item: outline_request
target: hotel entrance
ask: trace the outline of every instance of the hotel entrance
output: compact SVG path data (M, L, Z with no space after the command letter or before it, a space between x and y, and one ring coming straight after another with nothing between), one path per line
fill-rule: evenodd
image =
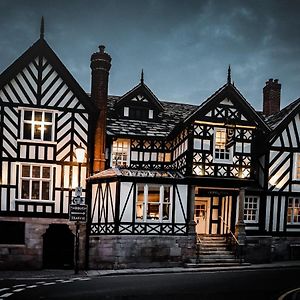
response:
M233 228L232 220L234 223L235 215L235 210L232 208L236 206L234 205L232 200L234 196L230 195L215 195L218 193L214 191L214 195L205 196L197 196L197 194L195 198L194 213L194 220L196 224L196 234L225 234L229 233L229 229Z

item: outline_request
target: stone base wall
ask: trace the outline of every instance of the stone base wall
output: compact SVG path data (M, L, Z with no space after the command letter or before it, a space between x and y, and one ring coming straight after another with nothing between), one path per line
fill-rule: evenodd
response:
M196 241L194 235L188 236L156 236L134 235L111 235L107 236L92 236L89 240L89 269L111 269L134 268L161 267L179 266L196 259Z
M244 252L246 261L252 263L263 263L275 261L292 260L300 259L300 237L283 237L261 236L247 236L247 242L246 247Z
M14 217L1 217L0 221L12 221L25 222L25 244L23 245L0 244L0 270L19 269L41 269L43 266L43 235L51 224L67 224L75 236L75 227L74 222L69 222L66 220L60 219L36 218ZM79 267L84 268L85 262L85 225L81 225L80 236L80 249L79 253L80 259Z

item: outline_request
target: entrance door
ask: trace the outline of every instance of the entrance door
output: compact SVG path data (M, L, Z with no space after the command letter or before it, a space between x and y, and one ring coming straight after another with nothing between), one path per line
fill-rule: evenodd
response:
M208 221L207 216L208 218L207 209L207 201L205 200L196 200L195 203L194 215L194 219L196 223L196 233L199 234L205 234L207 230L207 225Z
M46 268L68 269L73 268L74 264L74 236L67 224L51 224L43 236L43 267Z

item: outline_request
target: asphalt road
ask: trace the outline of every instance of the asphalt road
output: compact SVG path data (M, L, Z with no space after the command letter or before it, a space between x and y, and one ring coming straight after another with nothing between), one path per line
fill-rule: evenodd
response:
M148 274L108 276L98 277L82 277L63 279L29 280L25 279L19 280L2 280L0 283L0 299L68 299L127 300L160 300L195 299L199 300L214 299L228 299L232 300L237 299L242 300L277 299L286 292L293 289L300 288L300 268L292 268L288 269L249 270L239 271L209 272L174 273L162 274ZM294 300L300 299L298 292Z

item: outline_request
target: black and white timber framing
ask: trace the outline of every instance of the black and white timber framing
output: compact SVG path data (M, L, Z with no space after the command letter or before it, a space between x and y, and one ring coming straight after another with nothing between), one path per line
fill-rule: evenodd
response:
M241 189L245 189L244 210L244 221L247 236L295 237L300 235L300 99L295 101L280 111L267 117L254 109L229 80L209 98L199 105L192 105L159 100L145 83L143 73L139 84L122 96L108 96L106 106L99 109L94 100L78 84L41 35L40 39L0 75L0 222L7 222L10 218L21 223L22 230L26 227L23 223L32 220L58 219L68 224L69 206L77 186L82 186L89 212L86 233L88 238L99 239L104 236L158 236L187 237L192 234L225 235L235 231L239 213L239 197ZM105 110L106 128L105 170L93 175L95 124L101 109ZM86 153L85 161L80 167L75 158L75 150L81 144Z
M0 181L1 215L15 215L59 218L68 216L69 203L73 196L73 192L78 183L78 164L75 159L75 148L81 144L87 151L87 162L89 157L90 127L94 109L87 95L80 87L43 38L41 38L7 69L0 76L0 107L1 111L0 130ZM22 198L21 183L21 170L22 166L40 166L50 168L50 182L48 199L36 199ZM50 130L52 136L46 140L41 138L32 139L24 136L24 113L33 111L42 114L48 114L52 115ZM85 179L88 174L88 164L84 163L82 167L80 183L85 188Z

